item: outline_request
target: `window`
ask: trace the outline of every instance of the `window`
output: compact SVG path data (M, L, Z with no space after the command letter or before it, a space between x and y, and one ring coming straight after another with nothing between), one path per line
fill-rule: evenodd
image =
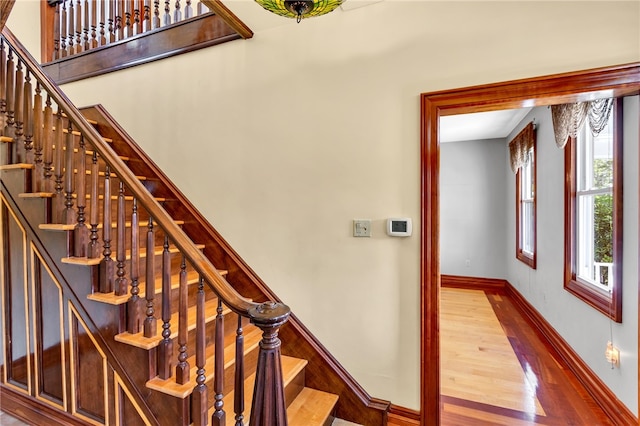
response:
M536 133L534 123L530 122L514 138L509 144L511 167L516 176L516 258L520 260L534 269L536 268L536 161Z
M534 145L527 151L527 160L518 170L516 174L516 198L517 202L516 207L516 257L534 269L536 268L536 198L535 194L536 180L536 159L535 140Z
M597 136L592 135L588 125L584 125L575 138L570 138L565 150L565 288L587 303L610 317L617 322L622 321L622 281L622 107L620 99L615 99L607 124Z

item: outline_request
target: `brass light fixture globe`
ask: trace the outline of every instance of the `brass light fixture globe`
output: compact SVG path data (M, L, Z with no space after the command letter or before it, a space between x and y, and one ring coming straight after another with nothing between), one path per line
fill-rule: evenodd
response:
M296 19L298 23L304 18L326 14L332 11L342 4L344 0L254 0L265 9L278 15Z

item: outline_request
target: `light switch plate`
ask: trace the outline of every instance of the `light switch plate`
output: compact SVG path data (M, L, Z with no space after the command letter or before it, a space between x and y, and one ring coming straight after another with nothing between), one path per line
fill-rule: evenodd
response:
M357 219L353 221L353 237L371 237L371 220L367 219Z

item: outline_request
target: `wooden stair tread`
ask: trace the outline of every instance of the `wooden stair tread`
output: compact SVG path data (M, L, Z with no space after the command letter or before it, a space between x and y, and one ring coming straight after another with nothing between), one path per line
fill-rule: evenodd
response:
M70 257L62 258L61 263L80 265L91 266L99 264L103 257L101 256L97 258L75 257ZM161 245L154 248L154 256L162 255L164 249ZM171 254L180 253L179 247L173 246L169 246L169 253ZM67 231L72 230L74 225L56 225L62 227L72 227L68 229L49 229L52 230L65 230ZM140 258L146 258L146 249L142 248L139 254ZM131 256L130 250L127 250L125 254L125 261L130 260ZM199 250L203 250L205 246L204 244L194 244ZM116 261L115 253L113 253L112 259Z
M162 339L162 320L158 318L157 331L156 337L145 338L142 332L134 334L126 332L121 333L115 336L116 341L134 346L146 350L156 347ZM205 302L205 322L209 322L215 319L217 312L218 299L210 299ZM171 332L170 339L175 339L178 334L178 322L179 314L177 311L172 314L170 322L171 326ZM196 326L196 307L195 305L188 308L188 331L193 330ZM223 307L223 314L225 315L231 312L229 308Z
M116 295L114 291L109 293L93 293L88 295L87 299L113 305L118 305L127 303L130 297L130 293L120 296ZM187 286L199 283L199 274L194 270L189 270L187 273ZM175 290L179 288L180 284L179 272L172 275L171 282L171 289ZM162 276L156 276L155 285L156 294L160 294L162 291ZM139 293L140 297L144 297L146 287L145 283L139 283ZM74 264L73 261L65 262L66 259L85 259L87 258L64 258L62 263L69 263ZM218 273L223 276L227 275L228 271L226 270L218 270ZM98 262L94 264L100 264L101 258L97 258ZM97 259L88 259L90 261L94 261ZM128 276L129 283L130 285L130 279ZM83 264L81 263L74 263L77 264Z
M107 176L105 171L98 171L98 176L103 177ZM137 180L143 181L147 179L145 176L135 176ZM118 178L117 174L113 172L109 174L110 178ZM89 169L85 170L85 175L90 176L92 175L91 171L92 170ZM74 174L78 174L78 169L74 169Z
M283 379L283 387L286 388L289 383L307 366L307 360L282 355L281 358L282 373ZM253 374L244 380L244 395L245 399L244 403L245 411L244 410L245 416L248 419L252 404L254 386L255 384L255 374ZM228 414L233 412L235 392L233 390L224 396L223 400L225 409L228 413ZM211 407L208 414L210 419L215 408Z
M38 228L42 230L53 231L69 231L75 228L76 224L40 224ZM139 227L144 228L148 227L148 221L144 220L145 221L139 221ZM184 225L184 220L175 220L174 223L179 226ZM111 226L113 230L117 229L117 222L113 221ZM126 220L125 224L125 228L131 228L131 222ZM97 225L97 229L103 229L103 222Z
M176 383L174 376L164 380L156 377L147 382L147 387L151 389L177 397L182 399L191 394L196 385L197 371L195 364L195 355L188 359L190 367L190 380L186 383L182 385ZM257 348L262 338L262 331L254 326L250 325L243 328L246 332L244 335L244 353L245 355ZM225 340L224 361L225 359L225 369L235 364L235 333ZM204 368L206 377L205 383L213 380L215 369L215 358L213 354L215 347L214 345L208 345L207 350L208 352Z
M21 193L17 196L20 198L51 198L56 194L51 192L27 192L25 193ZM161 197L153 197L159 203L167 202L167 198ZM133 201L134 197L130 195L124 197L126 201ZM118 201L118 195L111 195L111 200ZM99 193L98 198L100 200L104 200L104 195ZM91 195L87 194L85 197L87 200L91 200ZM73 199L77 199L77 194L74 193L72 197ZM16 168L26 168L24 169L34 168L33 167L13 167ZM146 178L142 177L136 177L140 180L146 180ZM1 168L6 166L0 166Z
M324 425L327 419L331 414L338 400L338 395L333 394L305 387L290 405L287 409L288 424L291 426L320 426Z
M0 136L0 142L3 142L10 143L14 142L14 139L12 137L4 136Z
M24 169L26 170L35 168L35 166L31 164L21 163L15 163L17 164L0 165L0 170L15 170Z
M90 124L94 126L98 124L98 122L92 119L86 118L85 116L85 120ZM68 119L68 117L66 113L64 112L62 112L61 116Z
M18 197L23 199L38 198L52 198L54 197L54 193L48 192L32 192L28 193L22 193L18 194Z

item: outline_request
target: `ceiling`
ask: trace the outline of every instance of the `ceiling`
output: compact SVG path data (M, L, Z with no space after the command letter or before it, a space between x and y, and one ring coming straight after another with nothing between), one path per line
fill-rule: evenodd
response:
M450 142L502 138L506 138L528 112L530 108L507 110L446 116L441 118L440 127L440 143ZM292 19L287 19L266 11L253 0L225 0L224 4L256 33L285 25L304 25L304 22L298 24ZM347 0L334 13L348 13L352 10L390 0Z
M440 143L474 140L478 140L502 138L506 138L523 118L524 118L531 108L524 108L520 109L516 109L454 115L441 117L439 126L440 138Z

